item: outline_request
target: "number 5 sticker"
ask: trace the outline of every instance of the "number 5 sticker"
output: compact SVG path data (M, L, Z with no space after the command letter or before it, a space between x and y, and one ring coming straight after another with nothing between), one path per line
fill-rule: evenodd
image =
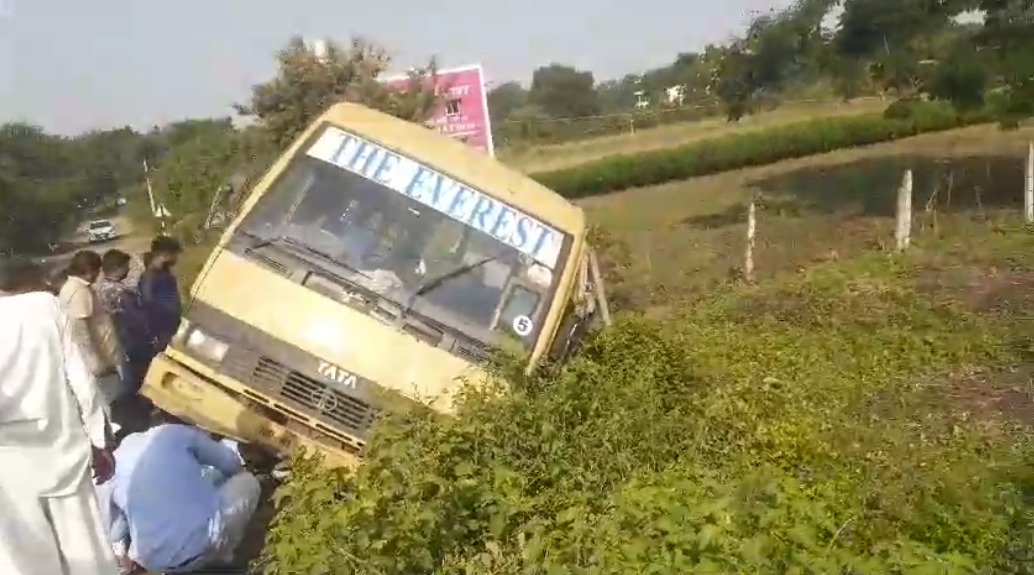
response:
M533 329L533 324L531 318L525 315L521 315L514 318L512 325L513 329L519 336L524 337L530 334Z

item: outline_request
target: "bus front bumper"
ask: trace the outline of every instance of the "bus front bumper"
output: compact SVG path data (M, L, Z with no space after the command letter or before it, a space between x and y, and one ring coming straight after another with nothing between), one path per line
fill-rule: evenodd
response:
M303 449L310 454L315 452L323 454L325 466L355 468L362 461L356 454L330 446L307 435L305 426L289 417L283 410L278 410L275 401L239 383L224 377L208 367L179 353L166 351L156 355L149 368L140 392L157 406L170 414L210 431L239 441L256 443L284 457ZM260 411L276 415L279 423ZM252 403L255 407L249 407L246 402Z

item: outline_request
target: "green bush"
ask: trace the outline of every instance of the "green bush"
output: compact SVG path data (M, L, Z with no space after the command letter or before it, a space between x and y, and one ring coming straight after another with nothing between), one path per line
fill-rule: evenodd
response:
M628 155L616 155L576 166L532 175L538 181L566 197L575 198L596 195L636 187L653 185L837 150L893 140L925 133L948 130L972 124L992 121L990 113L984 111L964 114L957 113L949 104L941 102L924 102L910 105L906 118L887 118L878 113L846 117L818 119L749 133L731 135L692 143L677 147Z
M216 239L211 239L198 245L190 244L185 245L176 269L176 273L181 296L185 301L189 298L189 294L195 280L204 266L216 243Z
M1016 557L1030 555L1033 516L1023 494L1031 484L1027 440L990 434L982 424L931 405L918 382L971 365L995 365L1012 359L1002 342L1016 336L1012 328L917 290L909 263L879 258L822 270L788 284L728 291L665 324L632 315L593 337L578 356L549 377L512 377L509 394L468 396L457 418L443 418L428 412L389 417L377 423L366 463L354 477L318 469L312 460L298 459L292 478L278 493L279 507L264 557L271 574L528 574L626 575L682 573L1015 573Z
M496 141L509 147L534 144L538 145L577 141L610 135L629 133L631 129L640 130L677 123L700 121L718 114L721 109L717 101L708 100L678 108L659 109L581 118L535 118L524 120L507 120L500 123L494 131Z
M883 115L884 119L897 119L901 120L913 118L916 111L924 105L923 101L912 99L903 99L895 101L884 110Z

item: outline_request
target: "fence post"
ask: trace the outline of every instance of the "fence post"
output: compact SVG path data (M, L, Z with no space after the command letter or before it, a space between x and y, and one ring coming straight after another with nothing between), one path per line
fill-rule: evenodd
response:
M913 182L912 169L907 169L904 175L902 183L898 191L895 236L897 250L902 251L908 248L910 244L912 217L912 194Z
M746 242L743 273L745 281L753 283L755 278L754 267L754 257L756 226L756 204L757 196L753 194L748 206L747 221Z
M1024 208L1024 215L1026 224L1034 224L1034 142L1028 143L1028 150L1025 173Z

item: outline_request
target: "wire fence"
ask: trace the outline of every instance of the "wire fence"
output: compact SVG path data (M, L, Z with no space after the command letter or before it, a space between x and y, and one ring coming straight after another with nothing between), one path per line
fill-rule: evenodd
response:
M494 127L496 145L504 146L553 144L594 138L602 136L626 134L663 125L697 121L718 116L724 112L719 100L712 99L679 106L661 106L600 115L562 118L542 117L503 120ZM847 102L826 99L801 99L784 101L767 101L758 104L755 112L782 107L827 105L833 107L851 104ZM879 96L856 98L851 102L870 101L883 101Z
M764 281L783 274L803 273L818 265L881 253L907 252L921 256L957 248L975 254L995 248L1000 235L1034 223L1034 127L1006 133L993 126L979 126L955 133L934 134L873 147L817 156L760 168L741 170L595 199L591 207L603 239L595 242L603 255L611 297L616 308L650 309L709 295L732 281Z

